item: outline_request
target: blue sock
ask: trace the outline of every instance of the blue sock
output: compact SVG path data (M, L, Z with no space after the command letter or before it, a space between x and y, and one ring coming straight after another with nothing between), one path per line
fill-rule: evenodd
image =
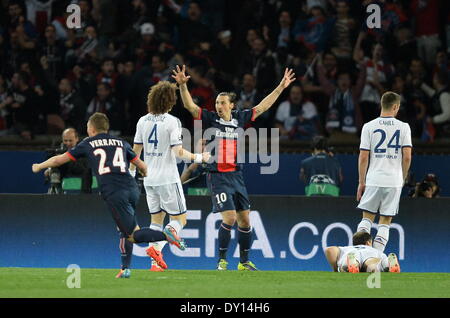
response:
M238 227L238 240L240 247L240 263L243 263L248 262L249 258L249 252L251 247L252 239L252 229L251 227L245 228Z
M232 225L229 225L222 222L219 229L218 233L219 249L219 259L226 259L226 256L230 240L231 240L231 233Z
M119 246L121 254L121 262L122 264L121 268L123 269L130 268L131 260L132 259L133 243L126 239L126 235L124 233L120 233L120 239Z
M146 243L160 241L165 241L166 237L164 233L160 231L158 231L148 228L142 228L134 232L133 236L136 243Z

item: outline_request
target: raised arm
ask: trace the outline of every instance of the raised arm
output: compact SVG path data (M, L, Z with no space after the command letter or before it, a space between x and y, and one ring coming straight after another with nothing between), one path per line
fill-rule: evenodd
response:
M254 107L255 119L260 115L266 111L272 106L283 91L285 89L295 80L295 74L292 69L286 68L283 78L278 86L268 95L256 106Z
M181 70L178 64L173 72L172 78L174 78L179 86L180 90L180 93L184 108L188 110L194 118L198 118L200 113L200 107L195 104L189 92L187 87L187 83L190 77L185 75L186 68L184 64Z

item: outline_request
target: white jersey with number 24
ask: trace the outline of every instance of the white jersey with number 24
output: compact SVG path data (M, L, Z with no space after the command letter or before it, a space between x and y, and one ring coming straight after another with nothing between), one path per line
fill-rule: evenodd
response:
M402 148L407 147L412 147L411 132L409 125L393 117L379 117L363 125L361 136L360 150L366 150L370 151L370 156L369 165L366 177L366 186L389 187L402 187L404 182L402 167Z

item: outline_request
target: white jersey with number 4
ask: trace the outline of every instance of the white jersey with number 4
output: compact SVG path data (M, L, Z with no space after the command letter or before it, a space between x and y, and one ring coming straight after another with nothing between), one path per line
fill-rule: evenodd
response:
M158 115L148 114L140 118L137 124L136 133L134 139L134 143L143 145L144 162L147 164L148 176L144 178L144 186L158 186L180 182L180 178L176 162L176 158L171 149L174 146L182 144L182 136L181 124L178 118L166 113Z
M404 182L402 166L402 148L407 147L412 147L411 132L409 125L393 117L379 117L363 125L361 136L360 150L370 150L370 156L369 165L366 177L366 186L389 187L402 187Z

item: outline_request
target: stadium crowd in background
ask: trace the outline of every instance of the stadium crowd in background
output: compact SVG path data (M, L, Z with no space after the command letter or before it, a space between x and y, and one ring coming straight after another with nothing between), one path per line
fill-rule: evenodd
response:
M0 8L0 135L18 135L30 140L35 134L57 134L72 126L84 134L86 119L95 112L105 113L111 120L111 134L132 136L138 119L145 114L148 88L161 80L168 80L175 65L187 64L187 72L191 77L191 94L198 106L214 111L214 96L221 91L237 92L237 107L243 109L253 107L278 84L286 67L293 68L298 76L297 83L281 96L274 107L255 122L254 127L279 127L285 139L310 140L317 135L329 135L342 133L359 135L362 124L378 116L380 96L388 89L401 94L402 102L399 119L409 123L414 137L429 141L450 135L449 51L450 31L450 2L445 0L360 1L356 0L202 0L138 0L124 1L102 0L1 0ZM366 22L366 6L373 2L382 6L381 29L368 29ZM66 25L66 7L72 3L79 4L81 11L81 29L68 29ZM181 107L175 107L172 113L182 121L184 127L192 128L192 116Z

